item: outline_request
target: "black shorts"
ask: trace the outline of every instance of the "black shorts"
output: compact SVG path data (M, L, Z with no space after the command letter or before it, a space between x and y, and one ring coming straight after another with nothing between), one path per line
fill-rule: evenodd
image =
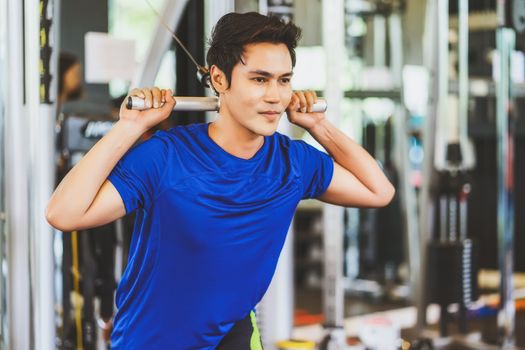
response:
M221 341L216 349L219 350L263 350L260 334L256 322L255 314L252 310L249 315L242 320L236 323Z

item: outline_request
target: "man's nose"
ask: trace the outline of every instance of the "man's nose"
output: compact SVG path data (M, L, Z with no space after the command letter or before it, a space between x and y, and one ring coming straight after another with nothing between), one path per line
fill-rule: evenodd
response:
M276 82L270 82L267 86L265 96L265 100L270 103L278 103L280 100L279 89Z

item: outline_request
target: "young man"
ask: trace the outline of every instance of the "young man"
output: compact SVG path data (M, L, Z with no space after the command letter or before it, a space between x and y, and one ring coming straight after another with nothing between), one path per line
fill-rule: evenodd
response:
M346 206L385 206L391 199L395 191L372 157L329 122L322 113L311 113L310 108L317 98L313 92L293 92L290 81L295 60L294 49L300 36L300 28L256 13L238 14L232 13L221 18L214 28L207 57L213 88L220 98L221 106L216 121L206 124L196 124L156 133L151 139L129 150L142 133L168 117L175 103L171 90L135 89L129 95L143 97L151 109L140 112L121 108L120 119L110 133L98 142L58 186L47 208L47 219L55 227L66 230L102 225L137 209L137 215L128 266L118 287L116 301L118 310L111 345L116 349L260 349L261 345L255 323L253 309L263 296L272 278L285 237L297 205L302 198L316 198L325 202ZM275 131L285 110L291 122L307 130L331 155L321 152L301 141L291 140Z

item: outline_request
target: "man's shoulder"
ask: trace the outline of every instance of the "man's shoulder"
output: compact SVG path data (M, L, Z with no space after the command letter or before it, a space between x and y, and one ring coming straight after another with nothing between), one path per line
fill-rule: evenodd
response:
M290 145L294 140L292 139L287 135L283 134L279 132L276 132L271 136L274 141L279 144L279 146L289 147Z
M187 125L178 125L165 130L158 130L152 135L151 139L158 139L164 141L169 141L174 142L184 140L192 139L196 134L202 130L202 124L189 124Z
M276 132L273 136L275 140L279 145L279 146L284 147L290 149L301 148L305 143L305 141L301 139L295 139L287 135Z
M177 125L166 130L165 129L165 133L170 135L179 136L198 132L202 132L203 128L205 124L203 123L192 123L194 124L178 125Z

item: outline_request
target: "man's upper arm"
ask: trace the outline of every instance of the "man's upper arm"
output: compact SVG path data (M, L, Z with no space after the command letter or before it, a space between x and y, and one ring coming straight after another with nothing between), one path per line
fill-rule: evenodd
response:
M317 199L327 203L349 207L379 207L385 205L377 195L372 192L350 172L336 162L334 160L334 172L330 183L326 191L321 195Z
M321 151L301 140L292 140L290 144L290 151L292 157L296 163L302 185L301 199L316 198L325 191L329 184L332 176L334 160L329 155Z
M129 213L139 208L149 208L152 204L159 189L162 185L162 180L163 174L168 170L168 162L171 142L169 134L164 131L158 131L149 139L135 146L124 155L119 161L108 176L108 180L118 193L124 205L125 211Z
M126 215L126 210L122 199L119 193L110 181L106 180L101 187L90 207L75 227L75 229L83 229L101 226L116 220Z

